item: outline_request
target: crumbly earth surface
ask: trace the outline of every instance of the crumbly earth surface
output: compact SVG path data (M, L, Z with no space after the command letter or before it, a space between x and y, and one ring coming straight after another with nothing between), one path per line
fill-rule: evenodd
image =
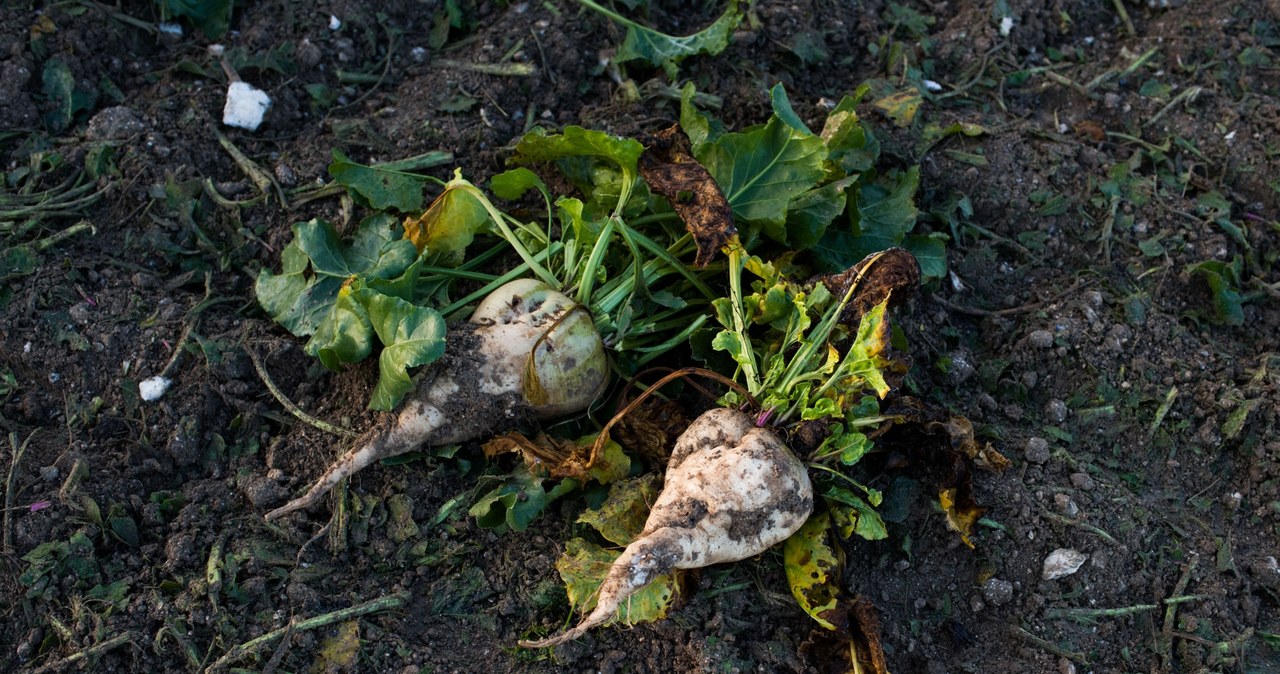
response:
M348 526L323 529L332 505L267 526L260 515L303 488L346 446L287 414L267 391L246 350L259 354L276 386L309 414L358 430L376 419L363 408L377 374L376 363L328 374L258 310L252 294L257 269L277 266L292 222L317 217L349 223L340 200L267 197L226 148L233 145L286 192L326 179L332 148L368 162L443 150L477 183L503 168L510 144L530 125L580 125L629 136L666 128L679 115L662 70L602 65L624 32L575 2L238 2L221 44L237 73L275 101L256 133L220 126L227 77L203 34L156 32L160 3L124 0L114 3L5 2L0 15L0 423L6 502L0 569L0 671L200 671L237 646L299 621L407 592L403 606L286 634L227 664L255 671L459 672L825 672L802 646L814 625L789 596L778 551L700 572L668 619L631 628L606 627L548 653L514 648L573 620L553 564L586 501L561 498L525 532L494 534L465 514L484 472L477 450L366 470L349 482ZM732 129L764 120L771 85L784 82L800 117L819 125L828 106L872 78L898 91L917 83L925 100L905 127L870 99L859 110L878 130L885 167L921 164L920 231L946 235L949 273L897 312L912 366L903 390L964 416L1015 465L1002 475L975 473L975 496L988 509L969 549L946 526L930 481L916 472L868 468L865 481L885 492L889 539L847 544L847 586L876 604L892 672L1280 672L1280 434L1280 225L1280 1L1112 2L1069 0L758 1L724 54L685 60L678 73L721 102L718 114ZM692 33L718 16L720 4L652 3L630 15L673 34ZM14 195L33 170L42 191L113 154L114 165L73 198ZM1045 581L1044 561L1060 547L1088 555L1075 573ZM141 401L137 383L163 372L174 384L160 400ZM525 75L475 68L527 64Z

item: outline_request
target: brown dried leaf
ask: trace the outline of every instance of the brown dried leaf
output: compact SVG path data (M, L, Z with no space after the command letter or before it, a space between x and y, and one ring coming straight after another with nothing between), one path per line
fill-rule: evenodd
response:
M881 631L877 612L873 604L861 595L853 598L844 597L839 600L836 607L824 613L823 617L836 627L834 631L816 627L799 649L800 653L810 665L820 672L834 674L846 674L856 672L864 674L889 674L881 639Z
M990 443L979 444L975 436L971 422L966 417L952 416L943 421L928 422L924 425L925 431L932 434L945 433L948 437L952 449L974 462L980 468L993 472L1001 472L1012 465L1009 460L993 448Z
M1105 129L1099 122L1092 120L1082 120L1077 122L1074 128L1076 133L1089 139L1096 142L1102 142L1106 140L1106 133Z
M720 188L707 170L691 155L689 138L675 125L646 139L646 150L639 158L638 169L652 191L667 198L673 209L684 221L698 248L695 264L700 267L708 265L716 253L730 243L737 235L732 209Z
M815 277L811 282L820 282L839 299L848 291L851 284L856 284L852 298L841 316L842 323L856 329L863 314L889 297L891 307L898 306L907 300L919 285L921 274L919 264L913 255L904 248L891 248L868 256L844 272Z
M584 481L592 479L603 484L619 479L629 473L630 461L616 442L606 442L593 464L588 465L596 436L592 435L574 440L556 438L540 433L533 440L518 432L510 432L490 440L481 446L485 456L491 458L508 453L519 453L535 476L544 473L555 478L572 478Z

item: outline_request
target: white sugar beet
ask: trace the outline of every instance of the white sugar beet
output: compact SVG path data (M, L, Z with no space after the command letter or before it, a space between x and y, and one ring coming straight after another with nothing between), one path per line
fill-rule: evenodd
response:
M566 296L539 280L521 279L505 284L484 299L467 322L449 329L444 356L416 377L417 390L400 407L357 441L356 446L336 461L306 494L265 515L270 520L313 505L342 479L377 461L425 446L451 444L489 436L528 420L554 418L585 410L606 386L609 370L603 343L587 312ZM529 357L532 352L536 383L529 376Z
M519 645L530 648L549 647L571 640L613 617L624 601L656 577L676 569L697 568L749 558L788 538L805 523L813 507L813 490L805 465L791 452L772 429L756 427L748 416L734 409L713 409L698 417L677 440L664 479L664 487L653 506L641 535L614 561L599 592L596 608L580 624L558 636L538 641L522 641Z

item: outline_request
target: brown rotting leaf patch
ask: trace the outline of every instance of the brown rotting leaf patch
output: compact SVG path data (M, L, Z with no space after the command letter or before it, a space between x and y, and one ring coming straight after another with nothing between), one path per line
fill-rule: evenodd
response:
M682 219L697 245L695 264L699 267L706 267L717 252L727 245L737 234L730 205L712 176L691 154L689 139L677 125L647 137L646 148L639 161L639 171L652 191L667 198L673 209Z

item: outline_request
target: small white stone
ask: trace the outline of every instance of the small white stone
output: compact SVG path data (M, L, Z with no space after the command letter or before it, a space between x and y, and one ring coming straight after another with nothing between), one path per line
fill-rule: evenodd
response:
M331 31L335 31L339 30L342 26L342 22L339 18L334 15L330 15L329 20L329 28Z
M937 92L942 91L943 87L941 84L935 81L926 79L922 82L927 90L933 92Z
M184 33L184 29L180 24L173 22L162 22L157 24L157 30L161 33L170 35L176 37L181 37Z
M1003 37L1007 37L1010 33L1014 24L1014 19L1010 16L1006 16L1001 19L1000 26L1000 35Z
M165 394L172 384L172 380L162 376L155 376L139 382L139 392L142 399L147 402L153 402L159 399Z
M1088 555L1073 549L1067 549L1059 548L1050 553L1044 562L1042 576L1043 580L1054 580L1075 574L1088 558Z
M236 81L229 85L223 116L223 124L256 132L272 102L270 97L263 91L243 81Z

